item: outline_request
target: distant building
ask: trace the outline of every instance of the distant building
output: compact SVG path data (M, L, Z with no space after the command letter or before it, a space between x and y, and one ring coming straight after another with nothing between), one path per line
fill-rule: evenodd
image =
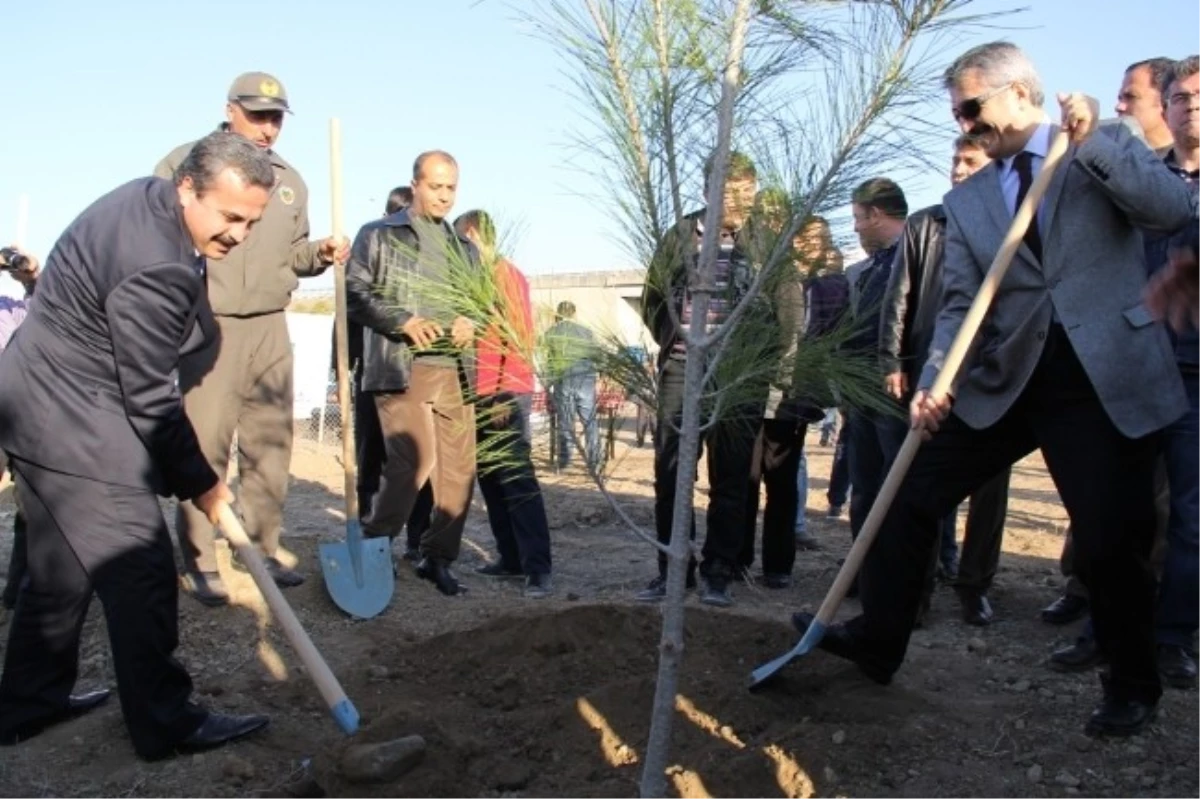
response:
M654 349L650 335L641 320L641 300L645 277L645 270L622 270L556 274L528 275L538 330L543 330L553 323L554 310L558 303L567 300L574 303L577 310L576 321L590 328L603 338L615 337L627 346Z

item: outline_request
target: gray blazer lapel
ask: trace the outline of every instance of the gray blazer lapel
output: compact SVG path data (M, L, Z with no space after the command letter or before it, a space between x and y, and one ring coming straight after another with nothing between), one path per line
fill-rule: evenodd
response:
M994 161L985 169L989 170L989 174L985 175L981 181L982 196L989 213L999 230L1006 231L1011 226L1012 217L1008 211L1002 190L1000 165L998 161Z
M1076 153L1077 148L1073 143L1068 148L1053 176L1043 199L1042 225L1040 230L1044 254L1051 237L1056 233L1054 223L1058 204L1061 199L1063 190L1070 164ZM1051 142L1056 137L1060 129L1058 125L1052 125L1051 130Z

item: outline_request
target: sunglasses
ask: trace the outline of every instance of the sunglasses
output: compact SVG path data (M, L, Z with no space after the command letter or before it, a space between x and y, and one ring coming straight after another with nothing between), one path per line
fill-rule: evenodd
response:
M1011 87L1010 83L973 98L967 99L951 110L955 121L975 121L982 112L983 105L991 99Z

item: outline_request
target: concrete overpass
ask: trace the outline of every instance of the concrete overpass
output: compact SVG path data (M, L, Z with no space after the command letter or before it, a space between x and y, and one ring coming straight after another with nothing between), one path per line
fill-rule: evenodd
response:
M641 299L645 276L644 270L605 271L532 275L528 277L539 330L552 324L554 309L559 302L566 300L573 302L577 309L577 321L601 333L615 335L628 346L647 346L651 338L641 321Z

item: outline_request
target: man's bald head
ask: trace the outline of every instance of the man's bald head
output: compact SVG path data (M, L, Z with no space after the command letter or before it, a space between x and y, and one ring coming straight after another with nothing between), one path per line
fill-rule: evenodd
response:
M410 212L439 222L445 219L450 213L455 203L458 181L458 164L450 154L440 150L432 150L420 154L414 162L412 187L413 193L413 200Z
M440 150L432 150L421 153L415 160L413 166L413 180L414 182L420 179L426 167L436 162L446 163L457 169L457 162L452 155L447 152Z

